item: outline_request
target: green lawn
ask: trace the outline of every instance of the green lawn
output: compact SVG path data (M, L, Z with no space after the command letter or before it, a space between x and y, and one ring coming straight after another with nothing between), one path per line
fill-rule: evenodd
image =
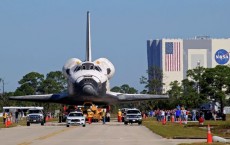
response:
M155 118L151 118L151 119L148 118L143 121L143 125L145 126L155 133L161 135L162 137L169 138L204 138L204 140L207 136L207 129L208 123L210 126L212 135L215 135L223 137L230 137L230 122L229 120L225 121L205 121L204 125L202 126L198 125L198 122L194 123L188 123L187 125L183 124L167 122L166 125L163 125L162 122L157 122ZM193 143L191 144L179 144L182 145L207 145L207 143ZM213 145L223 145L223 143L213 143Z

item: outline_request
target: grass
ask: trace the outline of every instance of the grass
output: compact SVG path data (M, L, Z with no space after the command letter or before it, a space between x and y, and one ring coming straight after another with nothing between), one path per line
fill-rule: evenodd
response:
M227 137L230 138L230 121L205 121L204 125L202 126L198 125L198 123L196 122L190 123L189 121L187 125L183 124L167 122L167 124L166 125L162 125L162 123L155 120L155 118L151 118L143 121L143 125L144 125L151 130L156 133L166 138L190 138L206 138L207 134L207 128L208 124L210 125L212 134L215 135L223 137Z
M205 138L207 134L207 131L199 128L191 127L186 127L185 125L181 125L178 123L168 123L167 121L166 125L162 125L162 123L160 122L155 121L155 119L148 119L143 121L143 125L144 125L152 131L162 136L162 137L169 138L177 138L181 137L188 138Z
M148 118L143 121L143 125L144 125L152 131L157 134L161 135L162 137L169 138L202 138L206 139L207 135L207 129L208 123L210 126L212 135L220 136L226 138L226 137L230 138L230 120L224 121L205 121L204 125L202 126L198 125L198 122L190 123L189 121L187 125L183 124L167 122L166 125L163 125L162 122L159 122L154 119L156 118ZM207 145L207 143L201 142L199 143L184 143L179 145ZM222 145L225 143L213 143L213 145Z
M181 145L211 145L207 143L181 143L183 144L178 144ZM224 143L212 143L212 145L227 145Z

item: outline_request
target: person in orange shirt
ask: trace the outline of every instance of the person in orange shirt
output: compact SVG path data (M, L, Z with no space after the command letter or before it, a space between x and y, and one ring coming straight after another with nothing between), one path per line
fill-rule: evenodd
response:
M118 122L121 122L122 114L121 110L119 108L118 110Z

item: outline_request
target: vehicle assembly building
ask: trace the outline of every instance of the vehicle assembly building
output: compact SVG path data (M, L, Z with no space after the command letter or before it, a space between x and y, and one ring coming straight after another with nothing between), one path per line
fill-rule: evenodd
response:
M186 74L187 70L192 69L198 66L201 66L207 68L215 67L217 65L226 65L230 64L229 58L230 48L230 38L222 39L214 39L207 36L200 36L193 39L167 39L147 40L147 47L148 65L148 69L154 66L158 67L162 70L163 74L163 80L162 80L165 85L163 87L163 93L170 89L170 83L176 80L179 82L186 78Z

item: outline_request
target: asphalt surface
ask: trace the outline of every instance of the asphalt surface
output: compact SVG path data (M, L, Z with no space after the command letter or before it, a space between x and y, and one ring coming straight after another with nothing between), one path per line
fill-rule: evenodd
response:
M87 124L86 127L78 126L74 126L66 127L65 124L52 123L48 123L44 126L37 124L31 124L31 126L20 126L12 128L4 128L0 129L0 135L1 145L61 145L65 144L72 145L80 144L89 145L148 145L152 144L159 145L175 145L179 143L186 142L203 142L207 141L203 139L198 140L194 139L190 140L186 139L187 140L179 139L165 139L158 135L153 133L148 129L142 125L140 126L136 124L126 126L122 123L115 122L111 122L104 125L100 123Z

